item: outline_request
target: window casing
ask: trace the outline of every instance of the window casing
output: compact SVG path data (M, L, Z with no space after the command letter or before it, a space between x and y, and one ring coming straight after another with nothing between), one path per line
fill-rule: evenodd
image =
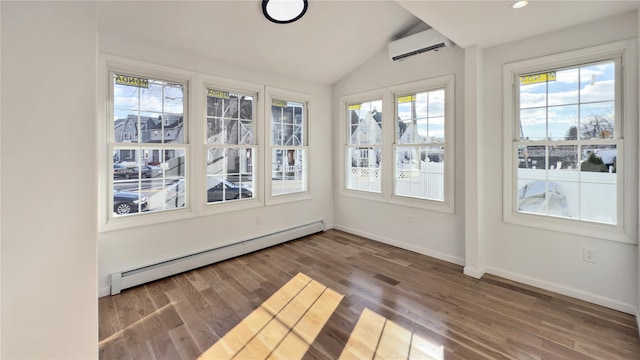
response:
M630 78L622 73L634 70L624 66L629 54L628 47L623 42L609 45L505 65L505 144L505 221L513 223L628 242L636 241L629 235L637 231L628 219L636 213L635 196L622 196L637 193L630 185L637 184L634 163L625 160L628 150L635 147L635 124L624 121L634 110L622 105L634 91L623 83L623 79Z
M346 160L345 187L349 190L378 193L382 191L381 185L382 171L381 166L382 160L383 132L382 119L383 111L382 98L364 101L347 103L346 125L347 131Z

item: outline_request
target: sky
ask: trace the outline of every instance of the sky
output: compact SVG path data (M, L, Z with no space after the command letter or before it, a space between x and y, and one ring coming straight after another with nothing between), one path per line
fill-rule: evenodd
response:
M565 69L556 71L556 80L520 86L520 118L522 135L525 139L534 140L563 140L571 126L579 127L595 115L608 120L614 125L614 109L615 63L609 62L589 65L578 68Z

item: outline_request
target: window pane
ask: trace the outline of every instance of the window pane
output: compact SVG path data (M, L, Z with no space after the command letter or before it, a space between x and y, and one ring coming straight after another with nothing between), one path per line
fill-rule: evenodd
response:
M140 110L142 111L162 113L163 111L163 98L164 94L163 89L164 82L151 80L148 87L140 89Z
M578 105L567 105L565 106L554 106L548 108L548 140L575 140L577 126L578 124Z
M577 218L579 217L579 189L580 189L578 164L579 164L579 153L577 145L549 146L549 164L547 174L548 185L549 189L553 189L555 192L549 194L548 214L554 216Z
M547 105L547 97L546 95L547 87L545 82L541 83L537 83L522 85L520 85L520 109L527 109L537 107L542 107Z
M518 146L518 156L519 164L517 172L517 187L518 191L517 195L518 207L518 211L532 213L543 214L547 214L547 199L546 164L546 146Z
M445 138L445 117L433 117L429 119L428 128L428 142L433 143L443 143Z
M530 140L534 141L539 140L546 140L546 108L535 108L531 109L525 109L520 111L520 140Z
M443 88L439 90L431 91L428 94L428 115L430 118L437 117L443 117L445 114L445 92Z
M382 100L374 100L366 102L354 104L350 104L347 111L350 133L349 140L349 144L359 144L363 145L378 144L382 143Z
M166 149L149 147L147 148L115 148L113 154L114 163L112 175L114 179L113 184L114 207L113 211L115 216L122 216L145 212L151 212L184 207L186 203L185 190L186 157L184 149Z
M580 68L580 92L581 102L613 101L615 98L615 62L607 62L605 63L597 64L586 66Z
M381 153L381 147L359 147L357 148L348 148L347 155L347 170L346 187L349 189L381 193L381 175L380 171Z
M224 144L223 128L223 124L222 119L218 118L207 118L207 143L212 144Z
M614 138L615 125L614 110L615 103L613 101L607 102L585 104L580 107L580 129L581 139L589 140L590 139L610 139Z
M556 80L547 82L548 88L548 106L558 105L577 104L579 101L578 93L579 75L578 69L574 68L570 69L556 71Z
M580 180L581 178L580 197L580 218L584 220L612 224L617 223L617 181L616 166L617 150L615 146L595 145L582 147L582 153L583 159L581 163Z
M274 149L272 152L272 195L274 196L294 193L306 191L306 187L307 169L305 163L305 158L306 154L304 149Z

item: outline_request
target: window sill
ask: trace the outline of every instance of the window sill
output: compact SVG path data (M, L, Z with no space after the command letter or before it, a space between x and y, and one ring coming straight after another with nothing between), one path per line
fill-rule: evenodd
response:
M185 208L153 213L153 212L134 215L116 218L110 218L104 223L100 224L98 232L107 232L134 228L181 220L189 219L194 217L197 215L189 208Z
M503 221L508 224L531 227L538 229L551 231L579 236L583 236L600 239L632 244L638 244L637 240L630 235L628 230L621 226L604 224L584 221L531 214L517 213L505 214Z

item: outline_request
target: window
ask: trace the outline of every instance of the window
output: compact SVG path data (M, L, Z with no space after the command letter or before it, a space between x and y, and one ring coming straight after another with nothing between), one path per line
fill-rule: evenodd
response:
M504 94L514 100L505 101L513 108L505 113L514 115L505 117L505 133L509 142L505 173L505 202L506 221L523 222L556 230L594 235L594 230L602 232L604 238L620 239L625 227L625 208L623 196L625 184L635 182L632 177L624 177L625 173L633 174L635 166L624 161L631 124L623 124L624 111L622 104L626 89L622 85L623 58L624 48L615 45L601 48L606 50L589 49L559 56L553 56L505 66L505 77L510 80L510 90L507 86Z
M439 77L340 98L345 110L342 114L345 144L343 158L345 162L341 176L344 181L342 195L449 213L454 212L454 100L454 74ZM382 113L383 106L394 110ZM386 168L383 164L393 164Z
M346 124L348 128L346 152L346 189L379 193L381 193L381 178L382 144L383 140L382 131L382 99L367 101L347 104Z
M185 207L185 185L187 169L187 144L185 110L187 83L142 75L135 73L110 71L110 102L112 106L109 112L111 121L109 146L113 165L111 172L112 185L109 190L112 213L111 217L139 216L145 214Z
M393 203L452 213L454 208L454 75L449 75L392 88L395 109L394 118L395 135L392 155L394 164L393 177Z
M221 203L255 198L255 161L257 152L255 136L255 104L256 94L241 94L208 87L206 99L206 142L207 146L206 163L206 204Z
M409 197L439 201L443 201L445 182L444 176L445 158L445 88L440 88L427 91L397 95L395 99L397 109L395 160L395 195Z
M306 106L305 102L272 97L270 106L271 118L270 144L271 148L271 196L275 197L306 192L308 171L307 161L306 126Z

